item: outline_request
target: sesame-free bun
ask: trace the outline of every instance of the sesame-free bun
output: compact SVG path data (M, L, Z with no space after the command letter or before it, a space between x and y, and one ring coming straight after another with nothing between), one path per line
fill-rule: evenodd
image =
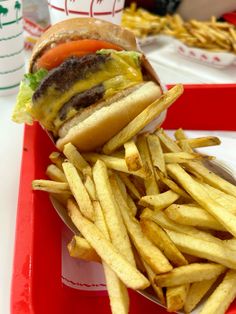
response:
M50 27L39 39L35 45L31 56L29 68L29 72L34 72L34 66L38 58L42 55L44 51L58 43L64 42L72 40L85 39L94 39L107 41L111 43L115 44L119 46L125 50L138 50L135 37L133 33L119 26L103 20L92 18L75 18L62 21Z
M160 86L153 82L150 81L143 84L127 96L123 97L119 100L114 102L108 106L104 106L94 112L87 118L76 125L69 129L68 133L63 137L58 139L56 143L59 150L63 150L64 145L70 142L76 146L80 152L91 151L100 147L116 134L137 116L141 112L154 101L160 97L162 92Z

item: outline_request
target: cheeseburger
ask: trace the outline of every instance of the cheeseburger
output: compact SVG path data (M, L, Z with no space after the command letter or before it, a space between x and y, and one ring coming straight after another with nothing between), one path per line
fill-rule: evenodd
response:
M60 151L66 143L71 142L82 151L90 151L100 147L123 128L150 104L161 96L162 92L157 76L143 54L138 49L134 35L129 31L111 23L91 18L77 18L64 21L56 24L46 31L35 45L30 62L29 71L21 83L16 105L13 114L13 120L17 122L30 123L37 120L44 127L53 139Z

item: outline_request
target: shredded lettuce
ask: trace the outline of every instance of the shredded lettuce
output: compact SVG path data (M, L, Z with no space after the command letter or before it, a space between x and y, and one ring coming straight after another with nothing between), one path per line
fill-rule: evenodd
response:
M24 80L27 85L34 91L36 90L42 80L48 73L49 72L45 69L39 69L37 72L33 73L29 73L24 75Z
M138 66L140 63L141 53L136 51L129 51L121 50L123 51L118 51L111 49L102 49L95 52L98 54L114 54L121 57L125 59L129 59L129 58L133 60Z
M31 100L34 92L37 88L42 80L48 73L48 71L44 69L41 69L36 72L32 74L33 73L24 74L24 78L21 82L18 95L17 96L15 107L14 107L12 115L12 120L17 123L21 123L32 124L33 120L30 113L31 107Z

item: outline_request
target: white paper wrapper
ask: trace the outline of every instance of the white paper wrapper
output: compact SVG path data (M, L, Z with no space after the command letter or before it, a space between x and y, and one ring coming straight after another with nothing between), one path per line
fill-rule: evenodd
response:
M180 55L193 60L196 62L200 63L216 68L224 68L228 66L236 66L236 54L224 52L217 52L209 51L205 49L201 49L187 46L180 41L179 40L175 40L175 42L174 46L176 50Z
M103 293L106 293L106 283L103 269L102 264L94 262L89 262L70 257L68 252L67 245L71 240L73 235L71 231L65 226L63 226L62 235L62 282L66 285L72 288L83 291L87 291L95 295Z
M0 2L0 69L0 96L9 94L17 92L19 85L25 71L24 60L24 43L23 36L22 13L22 2L19 0L15 1L9 0L8 1Z
M56 0L48 0L49 9L51 24L54 24L60 21L71 18L80 17L93 17L97 18L111 22L115 24L120 24L121 20L122 13L124 6L124 0L88 0L78 1Z

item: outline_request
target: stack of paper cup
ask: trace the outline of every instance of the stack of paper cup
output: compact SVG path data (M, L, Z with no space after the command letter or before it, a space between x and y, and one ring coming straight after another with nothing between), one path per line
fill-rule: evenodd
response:
M48 0L51 24L54 24L62 20L78 17L92 17L104 20L111 22L115 24L120 24L121 20L122 13L124 6L124 0L64 0Z
M14 0L6 0L4 1L0 1L0 96L15 93L17 92L19 85L24 73L25 68L24 65L24 46L23 33L22 10L22 1L20 0L12 1Z

